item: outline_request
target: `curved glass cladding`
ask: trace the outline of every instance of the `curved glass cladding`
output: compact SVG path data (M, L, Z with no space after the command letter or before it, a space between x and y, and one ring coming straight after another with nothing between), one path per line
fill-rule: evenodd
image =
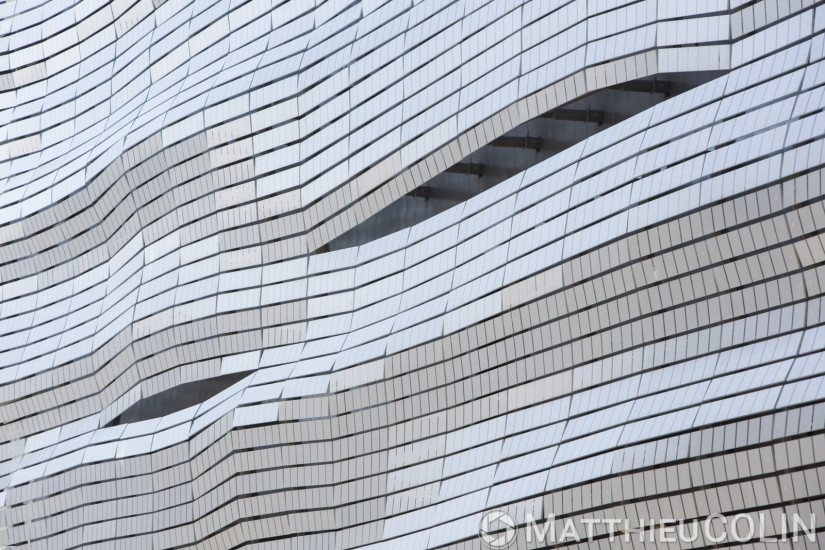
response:
M512 1L220 2L0 3L0 547L273 548L609 547L613 538L697 547L773 544L757 538L799 535L799 547L825 547L822 469L825 458L825 192L823 188L825 8L818 3ZM451 207L399 222L401 229L375 239L394 219L393 205L450 192ZM467 174L496 180L467 190L440 183ZM669 526L696 520L699 539L685 542ZM547 113L568 126L544 136L537 127ZM620 96L651 102L626 113Z

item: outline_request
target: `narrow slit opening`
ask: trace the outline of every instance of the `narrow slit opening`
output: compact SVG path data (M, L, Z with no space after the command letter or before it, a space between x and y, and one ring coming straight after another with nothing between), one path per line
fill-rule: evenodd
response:
M466 157L459 162L330 242L323 250L338 250L364 244L424 221L484 191L595 134L668 99L721 76L726 71L704 71L684 73L667 73L628 82L598 91L547 112L517 127Z
M108 423L105 427L110 427L128 423L137 422L157 418L171 414L203 402L239 381L250 373L246 371L181 384L138 401Z

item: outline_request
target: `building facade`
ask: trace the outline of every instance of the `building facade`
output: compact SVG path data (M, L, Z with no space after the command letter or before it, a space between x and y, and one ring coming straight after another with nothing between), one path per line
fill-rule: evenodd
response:
M801 517L806 536L778 547L825 547L825 97L825 4L802 0L536 0L304 1L226 0L55 0L47 4L0 3L0 547L65 548L461 548L612 547L609 520L643 533L619 544L657 549L667 519L717 522L676 547L760 546L739 529L722 542L714 537L747 514L767 537L782 536ZM578 539L563 536L567 521L576 522ZM552 524L557 541L535 530Z

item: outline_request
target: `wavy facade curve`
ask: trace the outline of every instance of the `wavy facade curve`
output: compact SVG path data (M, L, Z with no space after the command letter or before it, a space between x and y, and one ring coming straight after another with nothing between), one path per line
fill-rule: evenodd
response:
M822 183L825 128L825 7L816 2L538 1L302 2L145 0L107 3L93 1L0 6L0 546L76 547L477 548L479 524L486 510L503 509L517 522L515 548L529 547L528 518L706 518L714 514L766 513L768 536L781 532L782 515L818 513L823 523L810 545L824 545L825 436L825 190ZM526 122L626 82L702 71L723 75L623 120L430 219L359 246L326 252L332 241ZM229 387L192 404L181 397L182 386L220 380Z

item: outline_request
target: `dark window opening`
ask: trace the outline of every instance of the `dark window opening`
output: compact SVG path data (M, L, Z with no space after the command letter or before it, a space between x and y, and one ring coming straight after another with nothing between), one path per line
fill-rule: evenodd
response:
M598 91L550 111L517 127L478 150L405 196L392 203L378 213L330 242L323 250L336 250L361 245L419 223L488 189L600 131L641 112L669 98L689 90L723 75L726 71L706 71L687 73L666 73L629 82Z
M249 372L241 372L182 384L140 400L124 411L105 426L107 427L116 426L122 424L142 421L165 416L203 402L234 384L249 374Z

